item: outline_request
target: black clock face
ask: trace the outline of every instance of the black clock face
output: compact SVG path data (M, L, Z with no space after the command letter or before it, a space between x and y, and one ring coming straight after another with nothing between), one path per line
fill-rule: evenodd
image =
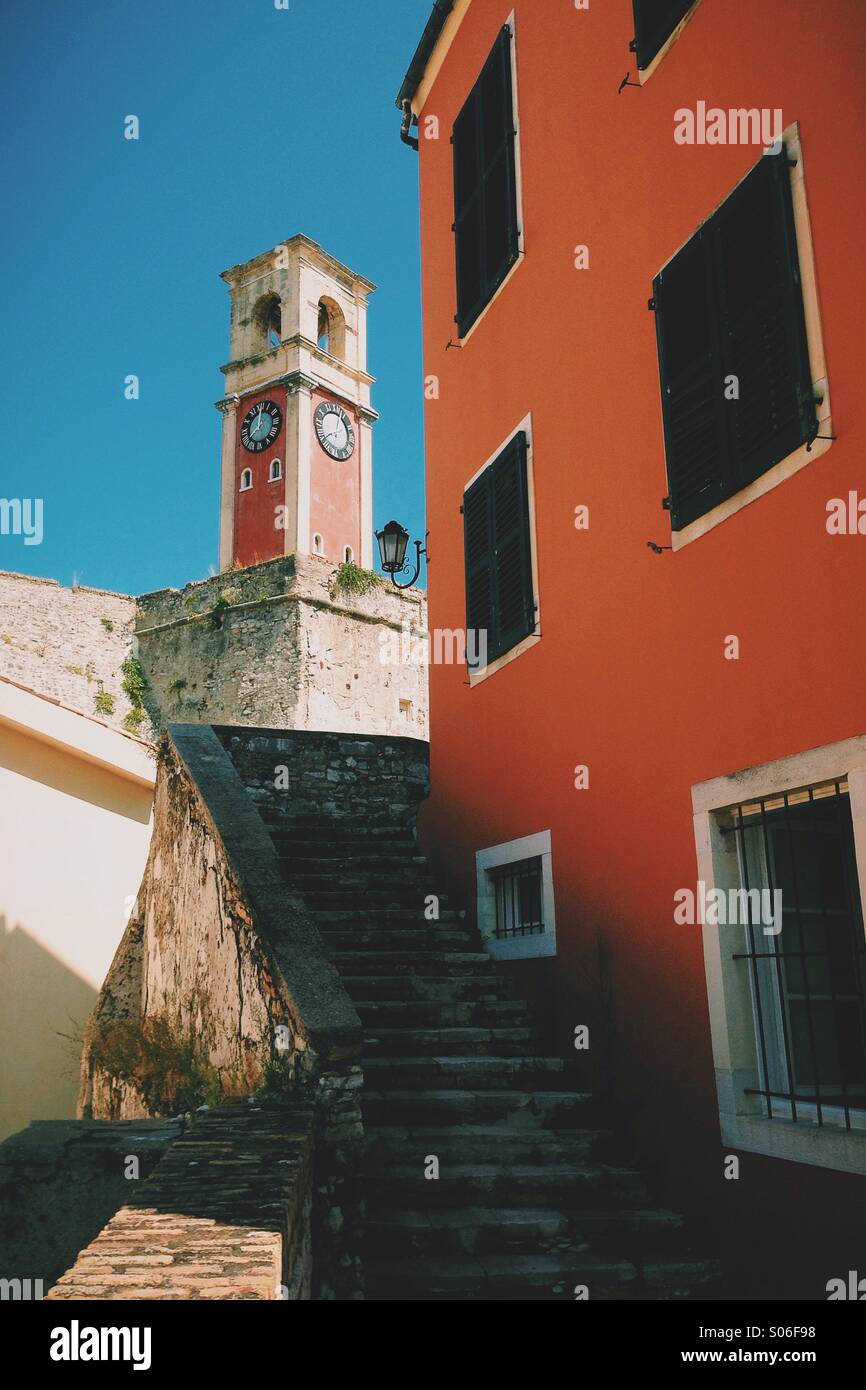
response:
M323 402L316 410L314 418L316 433L322 447L333 459L346 460L351 456L355 447L355 432L350 416L340 406L333 402Z
M282 424L282 414L279 408L273 401L265 400L251 407L243 419L241 427L241 443L248 452L258 453L272 445L279 434Z

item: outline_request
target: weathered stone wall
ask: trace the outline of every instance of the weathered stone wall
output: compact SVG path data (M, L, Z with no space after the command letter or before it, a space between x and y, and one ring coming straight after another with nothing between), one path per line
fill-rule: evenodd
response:
M324 732L232 728L216 729L253 801L288 819L313 817L415 825L419 803L429 795L429 745L413 738L361 737Z
M120 729L132 706L122 688L122 663L131 650L136 607L134 598L87 587L66 588L56 581L0 571L0 675ZM100 691L113 698L113 713L96 706Z
M0 1278L39 1281L43 1295L110 1218L148 1176L184 1127L179 1120L108 1123L76 1121L38 1121L0 1143ZM129 1161L132 1157L138 1161L134 1169Z
M109 1119L164 1113L180 1082L201 1087L184 1108L210 1095L299 1092L311 1096L316 1108L315 1194L314 1222L317 1290L320 1297L353 1297L360 1289L359 1243L362 1213L357 1178L363 1135L360 1114L360 1020L303 904L285 890L272 842L229 757L210 727L174 726L161 751L150 858L133 913L87 1029L82 1066L81 1114Z
M313 1107L301 1097L275 1102L229 1104L196 1115L186 1135L175 1142L150 1176L80 1255L45 1297L51 1300L309 1300L312 1274L310 1219L311 1208Z
M166 590L140 597L135 630L136 649L150 686L149 698L165 722L251 725L427 737L427 667L413 657L426 630L426 598L420 590L400 592L384 584L365 595L333 591L335 566L318 556L291 556L235 572L227 572L179 590Z
M154 807L154 829L147 866L132 914L88 1026L83 1057L81 1109L84 1117L119 1119L153 1113L163 1095L146 1067L126 1066L130 1027L143 1020L162 1029L151 1051L166 1053L166 1068L193 1038L226 1095L246 1095L262 1085L272 1072L287 1081L313 1074L320 1062L352 1059L360 1039L360 1023L304 907L285 893L271 842L233 766L210 729L187 726L162 746Z

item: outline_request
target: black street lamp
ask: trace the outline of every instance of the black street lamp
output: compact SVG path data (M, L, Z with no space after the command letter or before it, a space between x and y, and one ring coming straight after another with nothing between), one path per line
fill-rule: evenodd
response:
M422 555L427 556L427 550L420 540L415 540L416 556L415 572L406 584L397 583L396 575L408 573L409 567L405 557L410 534L397 521L389 521L382 530L375 533L379 547L381 567L384 572L389 575L395 587L399 589L405 589L413 586L420 574Z

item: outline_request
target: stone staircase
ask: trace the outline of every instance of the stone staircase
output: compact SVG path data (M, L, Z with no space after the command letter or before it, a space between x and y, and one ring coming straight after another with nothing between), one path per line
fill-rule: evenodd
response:
M654 1206L641 1173L622 1158L591 1097L573 1089L563 1059L541 1055L525 1002L509 998L503 978L460 912L440 893L438 921L425 921L425 899L437 889L405 815L309 815L286 814L278 792L267 793L261 779L252 792L275 845L285 880L302 898L316 921L364 1025L367 1241L365 1256L367 1298L379 1300L575 1300L580 1286L595 1300L665 1300L716 1297L717 1263L691 1254L681 1217ZM436 1159L439 1177L427 1176Z

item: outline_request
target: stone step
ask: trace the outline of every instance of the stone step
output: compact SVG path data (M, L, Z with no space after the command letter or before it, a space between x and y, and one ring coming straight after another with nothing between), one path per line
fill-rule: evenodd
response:
M377 950L333 950L331 958L342 975L358 976L363 974L378 977L420 974L439 977L457 977L475 974L484 969L493 969L491 958L485 953L452 951L445 953L433 950L411 950L406 948L389 952Z
M362 1065L366 1067L373 1058L390 1058L402 1061L435 1057L487 1058L506 1059L524 1056L537 1037L533 1027L498 1027L388 1028L375 1025L365 1030L362 1053Z
M410 840L393 842L383 841L353 843L339 840L333 842L309 840L302 841L273 828L270 833L279 857L306 864L311 872L329 873L338 867L354 871L358 869L366 871L372 868L423 871L429 867L429 860L420 852L416 843Z
M326 861L334 859L343 860L356 857L363 861L370 857L388 857L404 863L412 861L421 854L417 842L412 836L387 836L375 833L348 837L332 837L324 833L318 837L307 831L298 833L265 823L278 855Z
M643 1176L639 1171L590 1161L581 1163L517 1163L506 1166L499 1164L440 1162L438 1179L425 1177L425 1155L420 1155L415 1163L375 1168L366 1175L365 1190L368 1207L402 1207L421 1211L465 1206L526 1207L545 1209L621 1206L632 1208L651 1205Z
M451 908L441 910L435 919L426 918L424 907L366 908L362 902L353 907L317 911L316 920L320 927L361 924L394 926L402 924L413 925L457 925L466 921L466 912Z
M375 1033L381 1028L482 1028L514 1026L526 1027L528 1008L523 1000L458 1001L424 1000L374 1000L363 998L356 1001L356 1009L366 1030Z
M484 1164L542 1163L579 1165L591 1159L608 1161L612 1156L614 1139L610 1130L584 1128L559 1130L530 1126L474 1125L369 1126L364 1137L367 1170L422 1162L427 1155L434 1154L443 1162L466 1164L477 1161Z
M475 944L474 934L467 928L457 926L429 924L425 927L399 927L392 929L385 927L351 926L337 927L328 924L321 929L322 938L330 951L343 951L368 945L377 951L437 950L446 956L451 950L461 951Z
M377 888L339 887L328 888L322 885L306 885L301 883L292 875L290 879L291 885L297 887L310 911L352 910L357 907L372 908L411 908L423 912L426 895L424 889L411 883L392 885L382 882ZM445 896L440 894L440 905L445 903Z
M591 1095L574 1091L538 1090L534 1092L505 1089L489 1090L437 1089L391 1090L384 1092L375 1090L374 1067L368 1070L362 1106L366 1126L401 1125L522 1125L555 1129L593 1127L598 1119L596 1103Z
M362 1004L380 1001L407 1002L438 1002L455 1005L466 1002L491 1003L503 1000L507 984L492 972L485 974L476 974L454 977L441 977L411 974L376 977L360 975L342 975L343 985L358 1007Z
M481 1258L469 1255L419 1258L408 1261L372 1258L365 1261L366 1298L373 1301L538 1301L553 1299L574 1301L576 1286L587 1287L595 1300L628 1300L640 1280L637 1267L627 1260L582 1254L491 1256Z
M367 1249L381 1256L401 1255L405 1257L503 1253L553 1253L566 1249L575 1250L589 1248L592 1254L640 1256L669 1253L672 1246L682 1241L683 1219L678 1214L660 1209L600 1209L587 1212L524 1208L472 1207L426 1211L386 1208L367 1211Z
M356 822L322 818L285 817L272 802L258 804L257 809L270 834L284 843L308 843L312 845L336 845L368 847L390 843L396 846L417 846L417 840L411 828L402 824L385 821Z
M497 1089L522 1091L570 1089L571 1072L567 1072L563 1059L525 1055L510 1057L458 1056L452 1055L399 1058L400 1057L365 1058L363 1062L367 1085L377 1091L433 1090L442 1089L488 1090Z
M326 871L309 868L310 860L293 858L283 855L279 859L282 876L304 894L334 893L351 894L355 902L360 906L369 896L374 906L376 897L384 893L398 895L395 901L399 902L411 899L423 910L429 897L434 896L434 881L431 875L411 866L400 868L378 868L372 865L369 870L357 868Z
M500 1255L417 1258L410 1261L370 1258L365 1263L367 1299L377 1301L576 1301L578 1290L586 1290L591 1301L646 1301L706 1299L708 1290L719 1277L716 1261L693 1258L662 1257L642 1266L627 1259L573 1252L544 1255Z

